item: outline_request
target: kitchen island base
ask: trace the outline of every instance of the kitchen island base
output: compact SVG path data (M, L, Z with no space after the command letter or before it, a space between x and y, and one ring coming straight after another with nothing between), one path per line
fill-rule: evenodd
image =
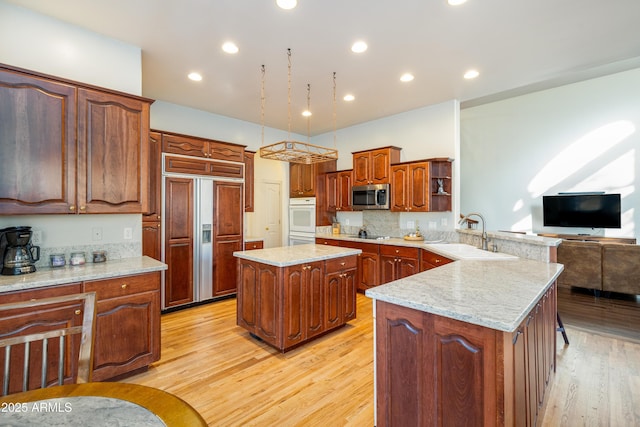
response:
M505 332L381 301L375 301L376 323L376 374L377 426L404 425L420 426L439 425L514 426L535 426L542 418L547 392L554 375L556 363L556 289L554 284L544 294L514 332Z
M240 258L250 251L249 258L279 250L289 253L295 250L280 248L239 252L238 271L237 324L247 330L250 334L282 352L285 352L343 326L350 320L356 318L356 253L339 248L325 248L317 244L317 249L321 252L335 252L334 257L317 260L310 259L282 266L270 264L253 259ZM298 249L307 246L314 252L316 245L297 246Z

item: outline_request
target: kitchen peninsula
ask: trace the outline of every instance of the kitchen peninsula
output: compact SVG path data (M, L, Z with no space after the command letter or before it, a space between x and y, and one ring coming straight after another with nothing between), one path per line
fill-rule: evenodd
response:
M237 324L268 344L284 352L340 327L356 317L356 257L362 250L313 244L233 252L238 259Z
M376 426L403 425L418 426L440 424L445 420L452 425L484 425L488 426L535 425L542 413L555 368L556 279L563 269L563 265L522 259L503 261L460 260L368 290L365 294L374 300L376 339L375 346L376 368Z

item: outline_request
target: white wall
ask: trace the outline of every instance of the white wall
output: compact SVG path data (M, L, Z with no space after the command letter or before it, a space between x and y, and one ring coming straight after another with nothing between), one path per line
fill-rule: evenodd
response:
M338 169L352 169L352 152L387 146L396 146L402 148L400 161L410 161L436 157L446 157L453 158L453 211L449 213L398 213L399 228L407 229L407 221L419 221L423 230L428 227L449 230L455 227L455 218L458 214L460 161L459 163L459 103L453 100L436 105L428 106L343 129L337 131L335 147L339 152ZM338 213L338 220L345 226L348 218L350 227L362 225L363 217L362 212ZM311 138L311 142L318 145L334 148L334 134L331 132Z
M637 69L466 109L461 110L461 212L474 211L484 213L490 230L504 230L565 233L569 234L584 233L611 236L640 237L636 225L640 220L638 187L640 183L640 69ZM546 228L542 225L542 195L569 191L601 191L622 193L623 229L598 229Z
M119 42L22 8L0 2L0 62L11 65L94 85L139 95L141 94L141 53L140 48ZM44 215L39 216L0 216L0 228L18 225L27 225L42 231L42 247L57 247L120 243L141 248L141 215ZM103 240L98 243L92 240L92 229L97 223L103 228ZM133 228L133 240L124 240L124 228Z

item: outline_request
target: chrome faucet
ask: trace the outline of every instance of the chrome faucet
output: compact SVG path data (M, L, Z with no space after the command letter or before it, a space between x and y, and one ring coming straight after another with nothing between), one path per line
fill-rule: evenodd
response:
M459 224L461 224L466 221L472 216L476 216L480 218L482 222L482 232L481 236L482 242L482 249L484 250L488 250L488 242L487 235L485 227L485 221L482 215L478 213L469 213L462 218L460 219Z

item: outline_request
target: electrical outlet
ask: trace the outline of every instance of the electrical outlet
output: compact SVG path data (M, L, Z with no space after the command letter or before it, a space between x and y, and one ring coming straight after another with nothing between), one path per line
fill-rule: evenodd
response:
M349 225L349 219L345 219L345 225Z
M128 227L127 227L125 228L124 229L124 236L123 236L125 240L129 240L132 239L132 228Z
M414 229L415 227L415 222L413 221L407 221L407 229Z
M428 226L429 229L431 230L435 230L437 227L437 223L434 221L429 221Z
M92 230L92 240L95 241L101 241L102 239L102 228L100 227L93 227Z
M441 218L441 226L443 226L443 227L448 225L448 223L447 218Z
M32 233L32 243L35 244L41 244L42 242L42 231L40 230L33 230Z

